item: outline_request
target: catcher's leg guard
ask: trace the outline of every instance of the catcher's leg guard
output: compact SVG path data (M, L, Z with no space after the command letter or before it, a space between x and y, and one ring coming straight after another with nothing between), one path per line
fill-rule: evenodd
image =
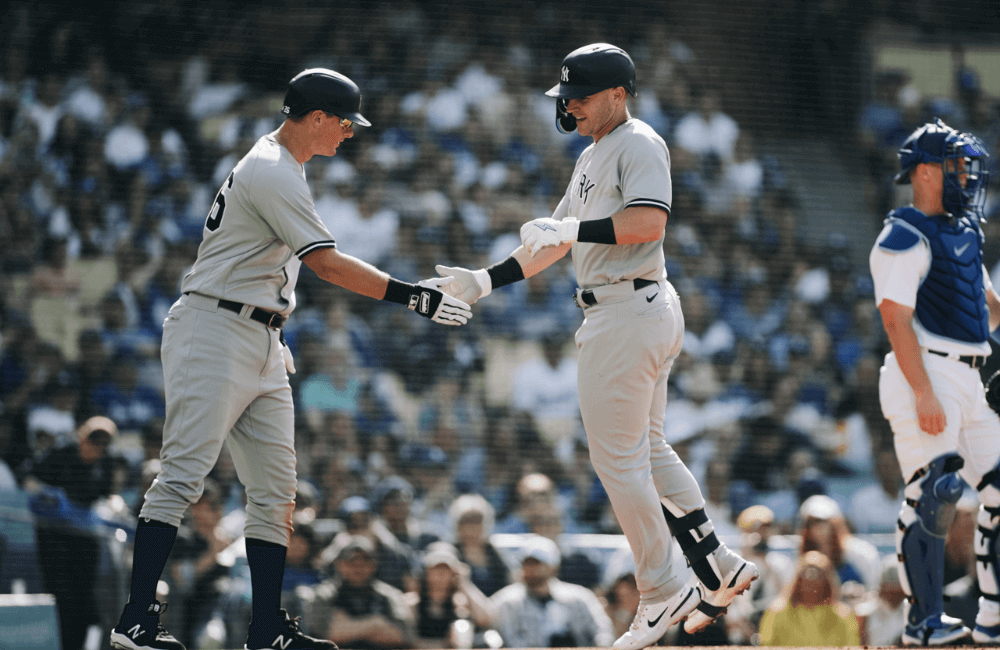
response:
M934 459L925 467L917 471L908 482L904 492L905 498L897 525L896 543L898 556L901 563L900 582L909 602L907 617L908 629L935 628L940 626L940 618L943 612L944 543L948 527L954 517L956 504L962 493L965 484L956 473L965 463L957 454L947 454Z
M720 589L722 574L712 554L721 545L714 531L714 526L702 508L686 514L668 499L661 497L661 504L669 529L678 542L695 575L708 589L714 591Z
M989 638L991 641L1000 640L1000 468L995 468L986 474L976 487L978 492L981 505L977 517L977 528L975 534L975 548L977 556L977 576L981 594L979 612L976 629L974 632L977 642L984 642L977 637Z

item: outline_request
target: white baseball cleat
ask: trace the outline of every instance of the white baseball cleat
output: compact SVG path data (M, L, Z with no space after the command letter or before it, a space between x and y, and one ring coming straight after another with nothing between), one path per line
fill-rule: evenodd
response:
M683 619L701 602L701 587L697 579L693 579L671 598L657 603L641 603L629 630L613 643L613 650L641 650L657 643L671 626Z
M759 577L759 570L754 563L746 560L726 548L728 552L726 559L736 559L731 568L725 573L721 586L718 590L710 591L701 585L704 592L702 601L697 606L697 610L688 617L683 626L686 633L693 634L705 628L725 612L734 599L748 589L751 583ZM723 558L717 557L717 561Z

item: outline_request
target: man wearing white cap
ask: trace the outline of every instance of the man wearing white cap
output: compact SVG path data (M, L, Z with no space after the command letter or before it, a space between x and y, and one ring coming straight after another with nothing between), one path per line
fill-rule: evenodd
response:
M491 599L496 609L494 625L507 647L609 647L615 639L611 621L594 592L585 587L563 582L556 578L560 562L560 552L555 542L539 535L530 535L521 552L521 580L498 591Z

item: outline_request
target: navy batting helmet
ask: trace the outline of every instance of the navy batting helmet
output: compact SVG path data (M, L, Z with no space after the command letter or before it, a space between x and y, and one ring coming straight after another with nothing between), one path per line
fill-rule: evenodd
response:
M632 96L636 96L635 66L630 56L623 49L607 43L594 43L576 49L563 59L559 83L546 92L547 96L557 98L557 127L566 134L576 129L576 119L566 111L567 100L583 98L609 88L622 87Z
M317 109L351 121L362 126L371 126L370 122L360 113L361 95L359 87L348 77L335 71L323 68L306 69L297 75L289 83L281 112L290 117L299 117Z
M967 210L981 218L990 174L985 167L989 155L984 144L979 138L967 133L961 133L946 124L938 118L933 122L921 126L906 139L898 152L901 170L894 178L895 184L911 184L910 174L917 165L923 163L941 164L943 173L942 204L947 211L958 217Z

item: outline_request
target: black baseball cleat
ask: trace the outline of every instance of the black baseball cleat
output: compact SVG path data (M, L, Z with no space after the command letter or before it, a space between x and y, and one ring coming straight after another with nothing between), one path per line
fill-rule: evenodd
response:
M138 617L138 622L126 628L124 611L118 624L112 631L110 637L111 646L118 650L186 650L184 645L175 639L159 622L159 617L166 609L167 605L154 600L145 613ZM130 606L126 605L126 612Z
M276 635L266 640L265 645L250 645L250 638L253 634L252 629L244 648L246 650L339 650L337 645L331 641L313 638L304 634L299 627L299 617L291 618L283 608L278 610L281 619L280 628Z

